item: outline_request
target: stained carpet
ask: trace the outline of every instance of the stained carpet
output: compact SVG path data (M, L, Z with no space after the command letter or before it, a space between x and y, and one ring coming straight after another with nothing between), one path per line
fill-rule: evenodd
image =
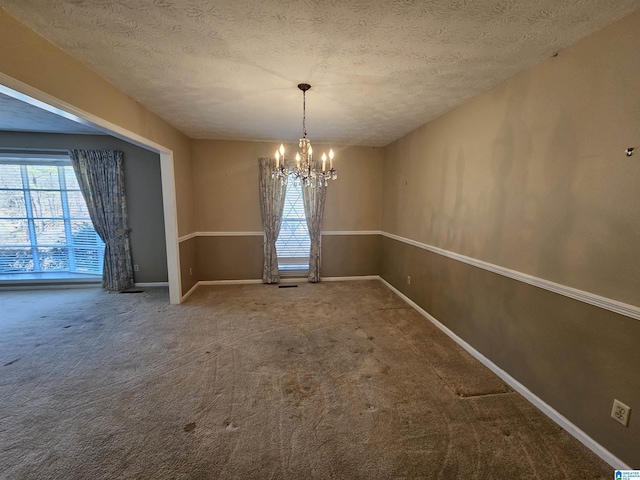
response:
M302 284L285 289L264 285L202 286L182 305L169 305L166 289L149 289L135 295L119 295L91 289L80 290L0 293L0 479L390 479L611 479L612 469L581 445L377 281Z

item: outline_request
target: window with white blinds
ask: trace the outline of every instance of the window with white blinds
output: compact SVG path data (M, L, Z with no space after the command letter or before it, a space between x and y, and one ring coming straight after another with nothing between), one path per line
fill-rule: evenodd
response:
M276 248L278 256L278 263L279 269L284 271L299 270L308 270L310 249L310 239L307 226L303 203L301 186L294 183L296 182L290 182L287 186L283 216L279 235L276 244Z
M104 244L95 231L68 156L54 155L42 155L42 159L35 155L0 155L0 274L63 272L89 274L102 274Z

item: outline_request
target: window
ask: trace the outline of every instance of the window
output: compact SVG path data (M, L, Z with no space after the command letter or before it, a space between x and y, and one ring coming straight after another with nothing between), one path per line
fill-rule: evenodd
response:
M278 266L281 271L293 271L308 270L310 247L310 239L307 226L302 196L302 186L291 181L287 186L283 215L280 232L276 244L276 248L278 256Z
M0 274L51 273L102 274L104 244L93 228L86 205L68 156L60 155L46 155L0 154Z

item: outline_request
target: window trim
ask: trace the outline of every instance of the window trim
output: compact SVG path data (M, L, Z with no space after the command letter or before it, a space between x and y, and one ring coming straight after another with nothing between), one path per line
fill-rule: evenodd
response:
M308 272L310 252L305 256L296 255L288 256L281 255L278 251L278 268L281 274L285 273L293 273L293 272L306 274ZM280 232L276 244L277 246L283 231L284 222L297 222L304 225L306 236L309 242L309 249L310 247L310 239L306 222L306 215L301 218L297 216L295 217L285 217L285 211L283 208L283 215ZM285 208L286 210L287 195L294 190L292 190L292 186L299 189L299 201L302 202L302 185L296 185L293 181L289 180L289 181L285 195ZM304 214L304 206L302 206L303 212Z
M102 273L104 250L104 244L96 232L98 255L98 267L101 271L87 272L77 271L76 251L88 248L69 241L73 238L72 221L88 221L85 217L71 216L68 192L82 192L78 189L68 189L64 168L59 167L72 167L71 160L67 151L44 150L40 151L19 151L2 149L0 153L0 165L16 165L20 167L21 188L11 188L0 185L0 191L24 192L24 211L27 215L23 217L0 217L3 220L27 221L26 233L29 244L0 244L1 249L21 249L30 250L33 261L33 269L29 271L18 271L0 272L2 276L52 276L60 275L65 277L76 275L82 279L88 276L101 277ZM62 217L35 217L33 211L32 194L34 192L54 192L59 194ZM56 167L59 189L48 188L30 188L27 169L29 165ZM64 243L38 243L35 222L42 220L62 221L64 228ZM67 269L63 270L46 271L42 269L39 248L61 248L66 250Z

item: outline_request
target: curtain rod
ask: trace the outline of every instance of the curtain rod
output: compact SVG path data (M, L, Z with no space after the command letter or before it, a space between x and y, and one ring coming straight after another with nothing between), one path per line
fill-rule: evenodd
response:
M41 149L35 148L14 148L16 147L8 148L0 147L0 155L4 156L8 156L10 155L23 157L28 156L68 156L69 149L57 149L45 148Z

